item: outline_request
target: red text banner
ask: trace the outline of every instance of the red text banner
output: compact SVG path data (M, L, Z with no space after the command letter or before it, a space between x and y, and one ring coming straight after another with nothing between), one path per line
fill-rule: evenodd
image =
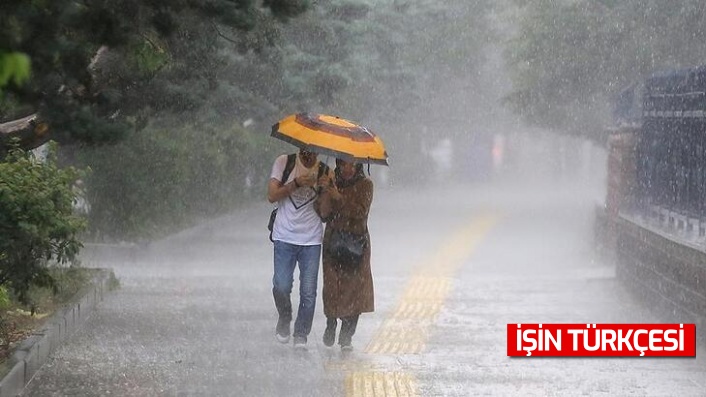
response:
M596 356L619 357L696 357L696 324L507 324L507 355L514 357L518 356L529 357L585 357Z

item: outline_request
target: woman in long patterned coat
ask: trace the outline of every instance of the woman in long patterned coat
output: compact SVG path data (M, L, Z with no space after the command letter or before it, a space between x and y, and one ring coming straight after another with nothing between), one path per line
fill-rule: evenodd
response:
M324 312L327 318L327 325L323 338L324 345L330 346L334 345L338 320L342 320L338 343L344 351L352 349L352 337L355 332L360 313L374 312L374 289L370 263L371 245L367 224L369 212L373 197L373 182L363 173L363 165L336 159L335 186L330 186L324 189L316 205L320 215L327 223L323 241L323 296ZM337 262L330 253L331 239L336 229L365 237L366 242L361 262L354 266L349 266Z

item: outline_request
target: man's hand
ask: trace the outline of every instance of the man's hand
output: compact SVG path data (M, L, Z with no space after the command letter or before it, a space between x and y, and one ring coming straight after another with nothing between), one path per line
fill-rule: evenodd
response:
M306 175L302 175L296 178L295 179L296 185L300 187L311 187L315 185L316 183L316 176L313 174L308 174Z

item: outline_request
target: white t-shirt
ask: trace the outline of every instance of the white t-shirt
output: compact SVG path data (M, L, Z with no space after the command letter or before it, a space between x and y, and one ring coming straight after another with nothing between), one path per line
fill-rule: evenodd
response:
M317 197L315 189L311 187L301 187L296 189L288 196L278 202L278 210L273 229L272 239L292 244L308 246L322 244L323 234L323 226L320 218L313 208L313 204ZM294 167L284 184L290 183L294 178L311 173L317 175L319 167L318 160L312 168L306 168L301 162L297 154ZM281 182L282 177L287 161L287 155L281 155L275 161L272 168L271 177Z

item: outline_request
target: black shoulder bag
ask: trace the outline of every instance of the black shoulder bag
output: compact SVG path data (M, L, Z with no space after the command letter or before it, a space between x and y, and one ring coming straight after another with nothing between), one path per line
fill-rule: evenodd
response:
M343 270L354 270L360 267L367 244L367 239L365 234L356 234L342 230L332 229L328 244L328 253L333 261L334 266L338 267Z

